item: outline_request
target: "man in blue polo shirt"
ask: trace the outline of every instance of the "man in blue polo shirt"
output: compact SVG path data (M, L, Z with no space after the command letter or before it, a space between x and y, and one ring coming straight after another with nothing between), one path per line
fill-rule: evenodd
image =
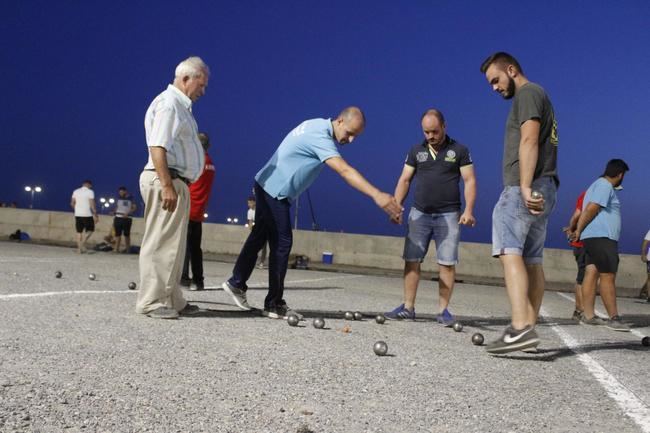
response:
M608 162L604 174L589 187L584 197L582 212L577 224L576 231L571 235L572 239L582 240L584 244L586 269L582 287L583 306L584 310L581 323L587 325L605 326L616 331L630 331L630 327L622 322L617 310L615 280L619 262L618 249L618 241L621 230L621 223L620 202L614 189L620 189L626 172L630 170L628 166L622 159L613 159ZM600 278L600 295L609 316L608 320L601 319L594 313L596 284Z
M458 249L460 237L460 224L474 226L475 222L473 211L476 194L476 181L470 153L466 147L446 135L446 124L443 114L434 108L425 112L420 121L425 138L423 142L412 147L407 156L403 170L395 190L395 197L398 203L402 204L408 193L411 182L416 177L414 206L410 210L403 257L405 261L404 278L404 302L392 311L385 313L386 318L393 320L415 319L415 300L420 278L421 265L427 253L431 239L435 240L437 262L439 266L439 313L436 320L446 326L451 326L455 319L448 309L455 279L455 266L458 262ZM461 215L461 204L459 183L461 176L464 183L465 208ZM401 217L393 221L401 224Z
M311 119L300 124L287 135L267 164L256 174L254 188L256 199L255 224L245 243L235 264L231 278L222 284L224 291L231 295L237 306L244 310L250 310L246 295L247 282L255 266L257 255L268 240L270 250L269 261L269 290L264 302L263 315L273 318L285 318L292 312L283 298L284 284L292 242L292 233L289 210L292 201L311 185L326 164L340 175L350 185L373 199L375 203L393 218L400 218L402 210L393 196L378 190L340 156L337 146L350 143L364 131L365 117L358 107L348 107L335 119Z

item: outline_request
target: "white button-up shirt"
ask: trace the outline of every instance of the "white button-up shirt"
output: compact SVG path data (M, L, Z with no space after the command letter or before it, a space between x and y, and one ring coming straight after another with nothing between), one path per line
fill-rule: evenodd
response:
M180 176L184 177L193 182L201 176L205 162L204 151L198 137L198 128L191 110L193 101L173 85L168 85L167 89L156 97L147 110L144 121L147 147L163 147L166 151L168 167L178 172ZM145 169L155 169L154 165L150 154Z

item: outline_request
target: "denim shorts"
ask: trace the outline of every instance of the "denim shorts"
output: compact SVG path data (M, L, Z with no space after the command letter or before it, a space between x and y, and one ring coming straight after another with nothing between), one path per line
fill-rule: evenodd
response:
M458 222L460 216L459 212L428 214L421 212L414 208L411 208L408 219L408 230L405 241L403 259L408 262L422 262L427 254L430 242L433 239L436 245L436 255L438 264L449 266L458 264L458 249L460 237L460 230Z
M543 260L543 250L546 237L546 229L549 216L556 204L557 187L554 180L549 177L540 177L533 182L532 189L542 193L545 201L543 214L535 215L531 214L525 205L521 196L521 190L519 186L505 186L494 209L492 219L492 256L497 257L504 255L522 255L526 264L541 264Z

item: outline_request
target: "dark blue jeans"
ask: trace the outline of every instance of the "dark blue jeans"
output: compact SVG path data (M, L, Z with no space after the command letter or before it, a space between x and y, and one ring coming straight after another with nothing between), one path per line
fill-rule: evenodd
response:
M269 290L264 302L264 307L269 308L283 303L284 282L288 266L289 256L292 246L292 232L290 216L290 203L288 199L278 200L267 194L259 184L255 183L254 189L256 198L255 223L252 230L242 248L234 267L232 276L228 281L231 285L247 291L246 283L255 267L258 254L268 240L270 252L268 260Z

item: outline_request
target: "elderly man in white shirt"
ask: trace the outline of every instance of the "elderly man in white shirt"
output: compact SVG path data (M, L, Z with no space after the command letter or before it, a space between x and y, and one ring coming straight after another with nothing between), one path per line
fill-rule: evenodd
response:
M140 177L140 190L145 203L145 228L139 257L140 275L140 286L135 311L153 318L174 319L182 315L195 313L199 310L197 306L188 304L179 285L185 251L190 202L188 184L198 179L204 167L204 152L198 137L198 128L192 113L192 104L205 94L209 78L209 67L198 57L189 57L176 67L174 83L153 100L145 115L145 128L149 159Z

